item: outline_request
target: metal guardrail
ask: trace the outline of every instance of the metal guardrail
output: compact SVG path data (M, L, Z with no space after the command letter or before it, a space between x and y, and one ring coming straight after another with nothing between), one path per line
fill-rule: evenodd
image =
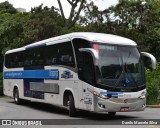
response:
M157 99L159 104L160 104L160 88L159 90L159 94Z

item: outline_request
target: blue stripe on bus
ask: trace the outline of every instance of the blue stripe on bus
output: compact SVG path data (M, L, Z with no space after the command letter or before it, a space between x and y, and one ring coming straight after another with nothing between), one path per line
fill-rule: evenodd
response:
M50 70L32 70L16 71L8 71L4 72L4 78L7 79L16 79L20 78L18 79L29 78L34 78L49 79L59 79L59 73L58 69L54 69Z
M101 94L114 95L123 94L123 92L100 92L100 94Z
M100 92L100 94L108 95L106 96L110 98L112 97L112 95L119 97L118 96L118 94L123 94L123 92L115 92L110 91L106 92Z

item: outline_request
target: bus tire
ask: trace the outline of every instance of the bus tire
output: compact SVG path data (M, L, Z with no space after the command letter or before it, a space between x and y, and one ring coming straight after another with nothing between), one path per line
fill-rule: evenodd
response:
M109 116L115 116L116 114L116 112L108 112Z
M17 88L15 89L14 90L14 95L13 93L14 98L14 102L18 105L22 104L22 101L19 97L19 92Z
M76 110L74 100L73 95L69 95L69 116L71 117L75 117L76 115Z

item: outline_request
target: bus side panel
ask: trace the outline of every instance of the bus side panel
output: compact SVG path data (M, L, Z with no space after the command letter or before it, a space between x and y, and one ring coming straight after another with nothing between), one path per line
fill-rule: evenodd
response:
M4 79L3 82L3 91L4 95L9 96L11 96L12 98L13 94L13 88L11 79Z
M79 80L76 72L75 72L71 69L64 67L59 67L59 68L57 67L59 71L59 82L60 80L59 87L59 96L60 100L57 102L59 102L58 104L63 106L64 96L65 91L67 90L71 92L74 98L75 103L75 107L78 108L79 108L79 104L78 106L79 101L78 90L78 84Z
M13 91L15 86L18 88L19 92L19 96L20 98L23 97L23 79L4 79L3 87L4 95L10 96L13 97Z
M84 92L83 90L83 96L84 110L90 111L94 111L94 99L93 94L88 90L93 90L93 86L92 86L85 82L83 82L83 88Z
M78 96L78 83L76 81L68 80L63 80L62 82L61 80L60 93L62 94L64 94L65 90L70 90L72 93L74 98L75 106L77 109L78 107L78 101L79 103ZM61 97L61 103L63 106L63 95Z
M14 71L22 71L25 69L21 68L9 69L4 66L3 71L3 91L4 95L8 96L13 97L13 91L15 86L17 86L17 87L19 91L19 97L22 98L23 96L23 79L14 78L16 74L14 74Z
M58 105L60 105L60 81L58 80L44 80L44 83L47 83L53 85L55 84L58 85L59 91L58 93L54 93L50 92L50 93L45 92L44 97L45 97L45 101L48 103Z

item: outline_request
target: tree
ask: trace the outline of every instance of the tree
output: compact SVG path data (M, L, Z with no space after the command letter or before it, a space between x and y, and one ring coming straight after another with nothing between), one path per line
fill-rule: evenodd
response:
M149 51L156 56L156 57L159 62L160 58L160 51L159 53L160 49L160 1L158 0L148 0L147 4L146 4L148 11L148 13L146 13L145 18L143 22L141 24L146 31L145 36L145 40L146 44L149 48Z
M160 36L160 1L158 0L119 0L118 4L114 6L112 6L102 11L99 11L97 6L93 4L93 3L87 6L84 17L81 17L80 23L86 25L86 30L90 31L115 34L129 38L137 42L139 47L141 51L145 51L150 52L160 59L160 51L159 53L160 45L160 40L159 42Z
M57 0L59 5L60 11L62 16L64 27L67 29L69 29L73 27L78 19L83 8L85 3L86 3L86 0L67 0L70 5L71 5L71 9L70 14L68 19L65 17L63 9L61 2L61 0ZM77 12L76 13L76 8L78 5L79 3L80 5Z
M29 14L29 18L23 26L23 30L20 35L16 38L14 40L14 44L16 44L12 47L19 47L30 44L31 43L49 38L56 36L58 36L60 34L62 23L61 17L59 13L57 8L53 7L49 8L47 6L45 7L44 8L42 4L39 6L31 9L31 13Z
M23 23L21 19L23 19L25 14L22 17L22 14L17 13L16 9L7 1L5 2L0 3L0 43L1 41L0 50L0 71L2 71L3 59L3 55L5 51L11 48L11 44L13 43L14 38L16 38L21 33L22 29Z
M158 62L156 66L156 69L153 71L149 69L146 70L146 81L147 97L147 104L158 104L158 100L157 99L159 94L160 84L160 62Z
M18 37L19 37L23 30L23 25L25 24L28 17L28 14L23 13L25 14L20 13L14 14L5 13L0 15L1 20L0 25L0 39L1 45L0 47L3 55L5 52L5 51L10 49L13 48L14 45L17 45L18 42L14 42L14 40Z
M1 44L0 46L0 50L2 54L0 56L0 67L2 67L3 59L3 54L8 50L15 48L21 47L28 44L48 38L60 35L62 26L62 19L58 11L59 10L54 7L50 7L52 8L44 7L43 9L42 5L32 9L30 13L18 13L14 14L6 13L1 13L0 16L0 40ZM0 69L1 71L2 69L2 68Z
M145 17L145 16L148 12L148 10L146 8L146 4L144 0L128 0L130 1L124 0L119 0L119 3L115 6L110 7L110 8L105 10L104 12L107 17L106 18L112 17L112 19L110 19L109 23L114 24L114 29L113 28L111 29L109 30L111 31L115 34L123 36L131 39L137 42L141 50L148 51L149 48L144 44L145 40L144 36L145 32L144 28L141 24L146 25L146 23L141 23L144 21ZM112 27L113 27L113 25L111 25ZM109 25L108 26L110 29Z
M29 43L45 39L56 36L58 36L60 33L61 28L62 24L61 16L60 15L57 8L53 7L50 8L46 7L41 7L44 5L41 5L31 10L31 15L30 20L25 26L24 35L27 37L29 31L31 34L28 39L26 38L26 42L25 45ZM32 35L33 33L33 37ZM30 38L31 37L33 38Z
M6 13L14 14L17 13L17 10L13 7L14 6L7 1L0 3L0 12L3 13L1 12Z

